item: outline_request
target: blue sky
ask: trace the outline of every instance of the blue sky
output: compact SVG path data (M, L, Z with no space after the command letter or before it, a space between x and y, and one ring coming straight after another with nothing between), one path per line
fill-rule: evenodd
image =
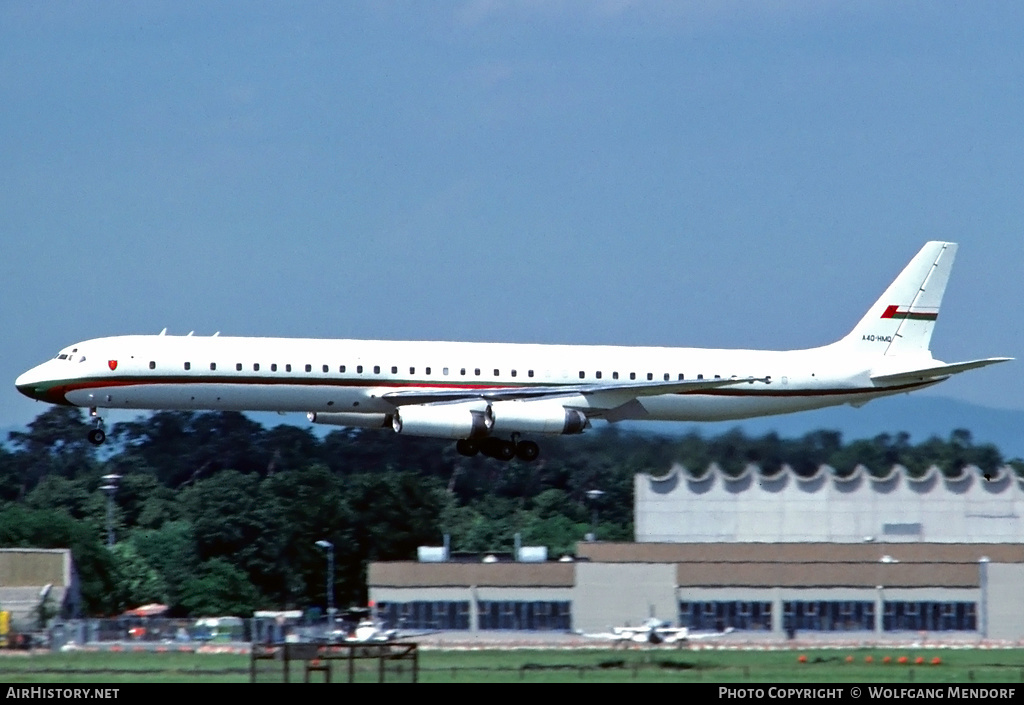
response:
M949 361L999 355L1022 357L1024 223L1024 7L1016 3L917 3L532 1L425 3L98 2L0 3L0 318L4 329L0 376L10 381L0 400L0 426L28 422L44 408L17 395L13 378L73 341L125 333L173 333L627 344L788 349L828 343L846 333L926 239L946 239L962 244L933 341L935 356ZM1024 409L1024 378L1018 361L961 376L924 393L1005 409Z

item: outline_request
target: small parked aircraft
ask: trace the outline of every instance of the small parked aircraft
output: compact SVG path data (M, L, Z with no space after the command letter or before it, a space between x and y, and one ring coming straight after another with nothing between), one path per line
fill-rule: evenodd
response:
M731 627L721 632L691 632L687 627L671 627L669 623L653 617L645 621L641 626L633 627L629 626L613 627L610 632L598 633L583 633L582 637L600 639L626 644L631 643L657 645L665 644L672 645L691 641L721 637L734 631Z

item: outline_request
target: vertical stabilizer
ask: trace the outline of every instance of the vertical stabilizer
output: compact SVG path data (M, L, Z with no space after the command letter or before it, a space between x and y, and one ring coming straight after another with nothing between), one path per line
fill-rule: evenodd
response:
M854 328L839 344L861 352L892 356L928 351L931 338L957 249L957 243L932 241L924 246Z

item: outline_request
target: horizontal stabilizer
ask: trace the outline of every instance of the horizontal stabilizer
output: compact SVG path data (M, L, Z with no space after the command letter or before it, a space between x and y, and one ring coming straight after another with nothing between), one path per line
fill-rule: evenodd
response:
M871 380L876 383L895 384L939 379L970 370L985 367L990 365L1011 360L1014 358L1000 357L947 364L921 369L889 374L872 375Z

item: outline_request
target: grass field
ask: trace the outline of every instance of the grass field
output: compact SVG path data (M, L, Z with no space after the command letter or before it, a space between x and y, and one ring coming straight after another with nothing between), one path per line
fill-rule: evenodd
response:
M1024 650L912 649L871 649L784 651L595 650L421 651L419 657L419 682L639 682L764 683L770 682L871 683L1024 683ZM71 653L0 656L0 683L40 683L249 682L249 659L248 655L171 653ZM356 675L359 681L376 680L378 673L375 661L361 663ZM269 661L260 671L259 681L281 681L280 666ZM385 676L390 680L409 681L412 672L409 664L390 671ZM344 663L334 662L333 681L344 681L348 674ZM292 672L293 680L302 681L302 670L296 665ZM936 656L942 661L937 666L930 663ZM918 657L924 658L924 664L914 664ZM908 663L897 663L902 655Z

